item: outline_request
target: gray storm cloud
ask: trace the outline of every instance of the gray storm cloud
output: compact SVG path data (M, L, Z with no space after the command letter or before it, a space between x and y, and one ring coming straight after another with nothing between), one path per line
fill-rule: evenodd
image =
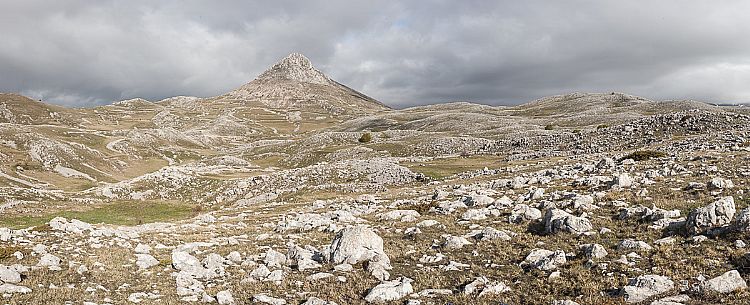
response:
M577 91L598 92L621 91L656 99L695 99L713 102L750 102L750 23L746 22L750 2L742 1L273 1L0 1L0 91L17 92L50 102L73 106L88 106L136 97L156 100L175 95L211 96L221 94L251 80L274 62L292 52L303 52L328 76L395 107L460 100L497 104L516 104L547 95Z

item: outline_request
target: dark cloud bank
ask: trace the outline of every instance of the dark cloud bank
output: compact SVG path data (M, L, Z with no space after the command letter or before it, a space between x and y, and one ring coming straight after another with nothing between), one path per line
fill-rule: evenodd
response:
M174 95L214 96L246 83L287 53L302 52L331 77L395 107L460 100L494 104L516 104L543 96L577 91L596 92L621 91L656 99L695 99L716 102L750 102L750 22L746 22L750 1L329 1L0 1L0 91L16 92L60 104L79 106L105 104L115 100L137 97L155 100Z

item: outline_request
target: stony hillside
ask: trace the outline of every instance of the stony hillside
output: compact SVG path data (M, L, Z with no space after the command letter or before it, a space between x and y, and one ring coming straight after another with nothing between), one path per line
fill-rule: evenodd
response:
M254 80L227 94L224 98L242 100L248 102L257 102L267 107L275 109L300 110L306 112L319 112L333 114L356 114L369 113L389 109L385 105L365 95L343 85L329 78L313 67L312 63L302 54L293 53L271 67Z
M516 106L497 107L467 103L441 104L394 110L329 78L299 54L291 54L249 83L225 94L205 98L180 96L158 101L134 99L88 109L68 109L39 102L14 94L0 94L0 291L6 304L174 304L197 303L240 304L655 304L747 304L750 230L750 115L744 107L719 107L693 101L655 101L620 93L578 93L549 97Z

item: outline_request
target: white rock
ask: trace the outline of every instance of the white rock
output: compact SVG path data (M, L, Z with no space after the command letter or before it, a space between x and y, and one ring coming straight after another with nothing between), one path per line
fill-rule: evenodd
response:
M439 225L439 222L435 220L430 219L428 220L424 220L416 224L418 225L415 225L419 228L423 228Z
M10 240L12 237L12 231L11 229L2 227L1 229L0 227L0 241L4 241L5 242L10 241Z
M334 275L330 273L320 272L317 273L316 273L306 277L306 280L311 281L315 281L331 277L335 276Z
M284 279L284 274L282 270L274 270L268 275L264 281L279 283Z
M233 251L229 253L226 258L230 261L235 264L239 264L242 263L242 258L241 254L237 251Z
M38 254L42 254L42 255L47 253L47 249L46 245L42 244L37 244L32 248L32 252Z
M202 293L201 302L204 303L212 303L216 301L216 299L210 295L204 292Z
M487 283L484 288L480 293L478 296L481 297L488 295L499 294L512 291L511 290L511 288L510 288L502 282L495 281L493 282Z
M184 270L197 267L202 268L202 266L200 262L197 258L186 252L180 251L172 251L172 264L175 269L180 270Z
M491 204L496 200L486 195L480 194L473 194L469 196L467 196L464 200L465 204L468 206L474 207L481 206L487 206Z
M11 284L5 283L7 284L4 284L0 285L0 294L5 294L22 293L20 294L30 293L32 290L28 287Z
M734 230L736 231L743 232L750 232L750 207L742 210L738 213L732 225Z
M76 273L80 274L78 275L83 275L87 273L88 273L89 270L87 266L85 265L81 265L76 269Z
M271 268L276 267L281 267L285 265L286 265L286 256L283 254L279 252L269 248L264 257L264 262L267 266Z
M231 292L228 290L217 292L216 299L219 305L231 305L235 304L235 301L233 297Z
M151 248L149 245L139 243L134 250L136 254L149 254L152 249Z
M618 245L618 250L623 251L649 251L653 249L653 247L652 247L645 242L631 239L626 239L621 241Z
M254 302L267 304L274 305L284 305L288 303L283 299L275 298L269 296L265 294L257 294L253 296L253 300Z
M330 247L331 250L330 261L335 264L347 263L352 265L369 260L375 256L381 254L385 255L383 248L383 240L376 233L366 226L357 226L344 229L338 232Z
M139 303L141 302L148 297L148 294L142 292L138 292L136 293L132 293L127 297L128 301L132 303Z
M15 284L17 284L21 282L21 274L16 270L8 267L4 265L0 265L0 282Z
M709 181L708 186L711 189L730 189L734 187L732 180L720 178L721 177L717 177L713 178Z
M602 245L598 244L585 244L580 247L585 257L592 259L600 259L605 257L609 254L606 250Z
M643 275L631 280L627 286L623 287L623 292L626 302L631 303L636 303L641 302L649 298L669 291L675 288L673 281L666 277L657 275Z
M461 236L456 236L448 235L450 236L445 236L445 242L441 245L445 248L450 249L459 249L466 245L471 245L472 243L465 238Z
M260 281L265 279L269 276L271 272L266 266L261 264L255 269L248 274L248 278L254 281Z
M529 267L539 269L545 271L550 271L555 269L558 267L567 263L567 260L564 252L559 250L557 251L553 251L542 249L534 249L527 256L522 264Z
M342 264L341 264L334 266L334 270L340 272L350 272L353 270L353 266L349 264L344 263Z
M149 254L136 254L136 265L141 269L146 269L150 268L159 264L159 261L155 258Z
M633 183L632 179L628 173L622 173L618 175L617 175L614 180L615 186L622 188L629 188L631 187Z
M694 209L688 216L686 222L686 229L689 234L702 234L714 229L730 224L735 214L735 206L733 196L726 196L712 203L705 207Z
M580 234L592 230L593 227L589 220L583 217L574 216L560 209L548 209L544 218L545 228L545 232L549 234L559 232L566 232Z
M502 282L496 281L491 281L484 277L477 277L474 281L464 286L463 291L464 294L473 294L479 292L478 296L481 297L492 294L498 294L511 291L509 287Z
M413 293L413 288L411 284L412 280L406 277L402 277L395 280L384 282L371 289L369 293L365 296L365 300L369 303L381 304L401 299L410 294Z
M516 235L515 233L502 230L498 230L491 227L486 227L477 235L474 236L482 241L493 240L497 240L508 241L512 239L512 237Z
M733 291L747 288L747 285L745 281L741 276L737 270L731 270L719 276L709 280L703 283L702 286L704 289L721 293L728 293Z
M518 223L535 220L541 218L542 214L540 210L529 206L525 204L519 204L514 206L511 212L511 216L508 216L508 221L512 223Z
M303 303L300 305L339 305L336 303L331 301L327 301L320 299L316 297L310 297Z
M60 265L61 259L56 256L48 253L43 255L37 265L41 267L46 267L50 270L61 270Z
M310 269L316 269L322 266L318 262L314 260L315 253L311 250L306 249L295 245L290 245L287 255L287 261L288 265L296 267L298 270L302 271Z
M177 273L176 280L176 291L179 296L193 296L197 301L197 296L203 293L205 288L203 284L192 276L189 272L182 271Z
M681 295L666 297L660 299L652 302L651 305L684 305L683 302L688 302L691 298L687 295L682 294L684 295Z

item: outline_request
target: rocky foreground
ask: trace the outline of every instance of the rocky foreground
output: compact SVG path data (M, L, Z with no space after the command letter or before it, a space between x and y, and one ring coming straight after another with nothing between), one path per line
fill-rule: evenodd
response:
M19 230L3 230L0 236L5 245L0 288L7 304L54 303L119 304L123 303L172 304L187 302L215 302L219 304L351 304L355 303L460 304L540 304L568 304L641 303L662 304L742 303L747 296L744 269L750 257L745 249L750 227L750 209L744 196L750 171L747 152L736 152L707 159L682 155L638 161L629 158L619 159L539 161L466 173L435 182L378 193L293 203L276 200L244 207L225 207L187 221L122 227L89 224L73 219L55 218L45 226Z
M154 103L138 99L90 109L65 109L11 94L0 94L0 288L3 304L405 304L749 304L750 232L750 115L741 107L718 107L694 101L655 101L620 93L560 95L508 108L456 103L393 110L328 78L297 53L272 66L257 79L225 95L210 98L176 97Z

